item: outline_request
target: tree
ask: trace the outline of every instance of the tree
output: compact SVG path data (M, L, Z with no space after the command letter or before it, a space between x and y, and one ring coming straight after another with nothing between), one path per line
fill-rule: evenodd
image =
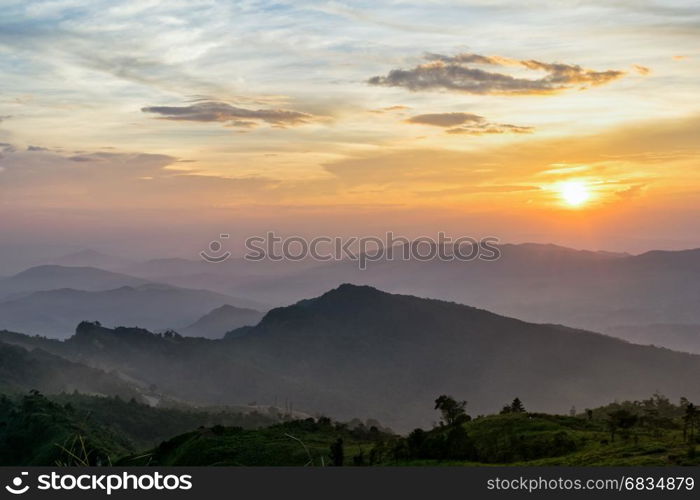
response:
M684 423L684 439L688 439L688 442L693 442L695 434L695 430L696 424L699 414L696 406L692 403L688 403L685 407L685 413L683 417Z
M360 448L359 454L355 455L353 458L353 465L356 466L362 466L366 465L364 453L364 451Z
M521 400L517 396L510 404L503 407L500 413L502 414L519 413L525 413L526 411L524 406Z
M440 395L435 401L435 409L440 411L442 416L442 422L444 425L451 426L470 420L470 417L466 414L465 409L467 402L465 401L456 401L453 397L446 395Z
M607 422L611 437L611 442L613 442L618 429L627 430L634 426L638 420L638 416L625 409L620 409L609 413Z
M457 460L465 460L473 458L475 455L475 448L464 426L455 426L448 432L446 443L446 450L447 458Z
M408 435L406 439L406 443L408 447L410 455L415 458L419 458L421 454L422 449L426 441L427 437L427 433L421 429L417 428Z
M526 411L524 406L520 399L517 396L512 402L510 406L511 412L514 413L525 413Z
M386 446L384 441L378 440L374 445L370 451L369 456L369 464L374 465L380 463L382 460L386 451Z
M330 454L331 462L333 466L343 466L344 462L344 447L342 438L338 438L335 442L331 444L330 449Z

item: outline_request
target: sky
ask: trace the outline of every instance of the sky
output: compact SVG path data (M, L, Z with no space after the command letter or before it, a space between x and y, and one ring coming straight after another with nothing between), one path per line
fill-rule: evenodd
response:
M506 242L549 242L580 248L637 252L700 247L700 5L696 1L602 0L580 1L288 1L142 0L138 1L0 0L0 227L6 252L27 254L93 248L114 253L188 256L221 232L240 238L272 230L289 235L374 235L389 231L411 237L442 232L457 236L495 236Z

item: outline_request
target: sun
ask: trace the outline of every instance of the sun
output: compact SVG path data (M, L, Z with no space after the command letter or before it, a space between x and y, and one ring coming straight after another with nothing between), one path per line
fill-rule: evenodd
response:
M578 207L583 205L590 199L591 195L589 188L584 182L578 181L568 181L563 183L559 187L559 192L562 199L566 204L572 207Z

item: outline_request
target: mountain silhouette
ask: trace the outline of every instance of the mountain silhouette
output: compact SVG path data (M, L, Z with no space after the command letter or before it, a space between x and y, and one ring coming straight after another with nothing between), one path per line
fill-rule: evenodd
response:
M196 337L202 337L215 339L224 337L227 332L241 327L255 325L264 315L262 312L252 309L236 307L228 304L226 304L211 311L197 320L197 321L178 332L184 335Z
M36 292L0 303L0 328L59 338L69 337L76 324L83 320L99 321L109 326L132 325L157 330L184 328L214 308L235 302L236 298L204 290L193 290L158 284L147 284L136 286L124 286L115 289L100 291L87 291L68 288Z
M248 282L238 288L234 285L229 293L236 295L245 292L249 298L273 304L290 304L300 297L317 295L344 282L372 286L391 292L448 300L483 308L508 316L539 323L557 323L613 334L618 327L657 324L675 324L700 325L700 309L695 305L700 294L700 280L693 279L700 271L700 250L674 251L654 251L639 255L605 252L580 251L554 245L530 244L500 245L501 257L495 261L444 261L436 259L427 262L383 259L369 263L367 271L358 269L357 261L334 262L290 275Z
M132 263L127 259L113 256L91 249L87 249L65 255L59 257L51 260L50 264L65 266L82 267L93 267L113 271L121 271Z
M89 291L107 290L125 286L138 286L150 283L145 279L92 267L79 267L55 265L43 265L30 268L8 278L0 279L0 300L5 300L9 297L14 297L31 292L53 290L59 288L70 288Z

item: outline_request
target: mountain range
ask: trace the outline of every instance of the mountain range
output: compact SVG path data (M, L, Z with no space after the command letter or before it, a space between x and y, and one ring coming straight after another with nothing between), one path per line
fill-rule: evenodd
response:
M245 307L258 304L254 302L202 289L190 289L152 282L145 279L95 268L51 265L44 265L29 269L11 277L0 280L0 328L60 338L69 336L77 324L84 320L99 321L108 326L140 326L160 331L166 329L186 329L193 334L208 335L204 324L195 323L216 308L226 305ZM239 319L220 329L218 336L235 327L251 323L255 317L247 310L242 310Z
M99 291L112 289L125 286L141 286L150 282L145 279L92 267L80 267L53 265L42 265L30 268L15 275L0 280L0 300L16 297L32 292L53 290L60 288L68 288L87 291Z
M523 244L500 246L501 258L494 261L475 260L470 262L433 260L425 262L382 259L368 264L368 270L362 271L354 261L334 262L281 277L260 280L229 289L232 294L245 294L248 298L272 304L289 304L302 297L311 297L344 282L372 286L391 292L453 301L482 308L528 321L555 323L614 334L618 328L667 324L700 325L700 309L696 305L700 299L700 250L674 251L654 251L639 255L604 252L579 251L553 245ZM700 342L699 338L685 344L673 343L673 347L697 351ZM656 344L665 345L662 334L654 336Z
M102 263L112 271L87 266L41 265L0 281L0 303L24 297L26 305L17 305L23 312L11 311L9 324L0 313L0 327L64 337L80 320L100 320L106 325L137 325L157 330L176 328L189 335L217 335L241 325L234 319L211 334L186 329L215 308L225 304L263 311L271 307L294 303L302 298L316 296L344 282L372 286L391 292L452 301L486 309L504 315L538 323L556 323L601 332L636 342L658 345L688 352L700 352L700 310L696 306L700 296L700 250L646 252L640 255L575 250L554 245L531 244L499 245L501 256L497 261L409 261L381 259L369 262L369 269L362 271L353 260L326 263L302 262L248 262L237 257L219 264L179 258L154 259L142 262L134 262L91 251L78 252L54 260L72 264ZM83 317L55 315L40 308L44 296L27 298L28 293L71 289L77 291L107 291L126 286L136 288L148 284L156 284L194 291L209 291L228 298L179 317L163 317L158 322L150 321L143 313L131 314L130 303L114 303L112 310L98 316L86 310ZM223 324L228 321L223 314L218 314ZM144 301L135 310L149 306Z
M269 311L257 325L243 327L218 340L154 334L142 329L125 328L111 329L92 323L82 323L70 339L58 341L1 332L0 340L30 349L40 348L71 361L113 372L156 388L165 395L198 404L236 404L246 401L268 402L284 398L297 408L345 419L370 416L401 431L432 422L435 416L426 403L444 392L468 400L471 414L492 412L518 395L532 411L566 412L572 407L593 407L612 400L644 398L654 389L674 398L682 396L699 400L700 357L654 347L637 345L596 333L557 325L528 323L457 303L386 293L370 287L345 284L320 296Z

